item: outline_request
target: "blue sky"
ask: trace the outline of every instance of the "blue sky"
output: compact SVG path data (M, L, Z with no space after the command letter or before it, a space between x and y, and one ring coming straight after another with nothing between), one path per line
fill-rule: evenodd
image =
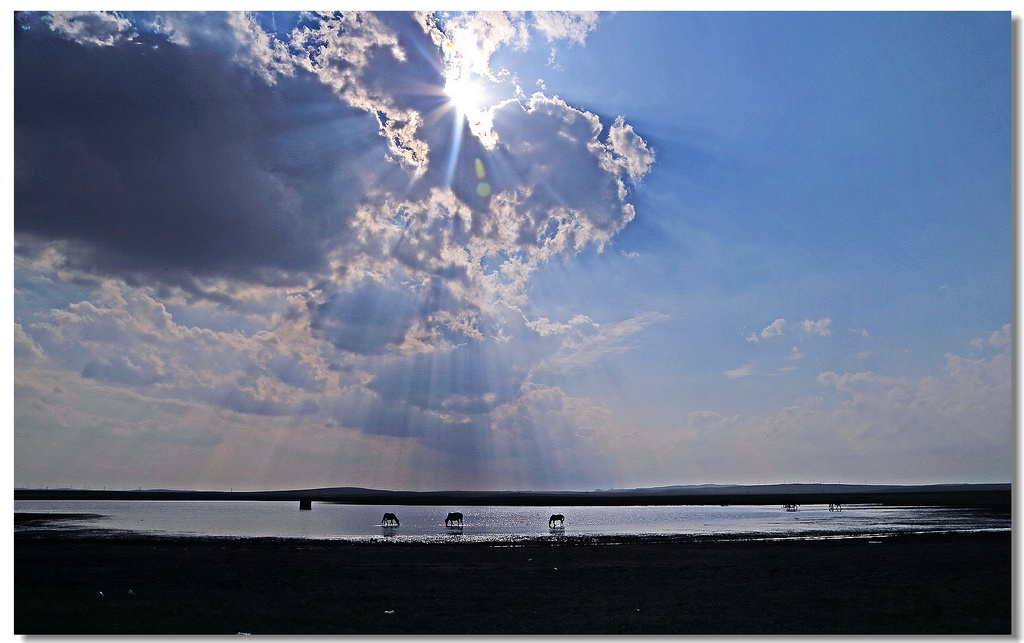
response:
M1012 469L1010 350L1012 275L1010 14L1001 12L312 14L274 13L19 14L14 45L14 476L16 485L259 489L350 485L398 489L585 489L677 484L807 481L901 483L1009 481Z

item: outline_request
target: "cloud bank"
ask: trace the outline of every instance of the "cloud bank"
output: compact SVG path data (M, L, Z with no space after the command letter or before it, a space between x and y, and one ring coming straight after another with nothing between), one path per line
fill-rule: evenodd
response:
M508 481L526 484L565 483L586 469L586 458L565 469L545 466L575 448L585 453L601 404L532 382L538 371L557 371L627 349L627 338L658 318L652 312L594 329L589 343L550 328L572 323L528 318L530 275L553 259L603 247L636 216L630 193L654 164L654 152L621 116L611 122L545 94L508 98L492 106L486 142L473 135L444 94L444 41L458 41L479 77L500 84L508 73L488 68L489 56L501 46L527 47L535 36L582 45L599 20L595 14L421 14L295 13L289 27L276 30L258 15L243 13L24 13L17 16L15 50L15 201L17 447L22 471L45 465L31 456L41 427L57 416L70 435L227 452L242 440L258 451L282 438L280 418L294 428L289 450L316 452L301 436L313 434L386 454L393 439L444 460L502 458ZM99 408L175 408L138 430ZM559 445L526 473L507 463L539 455L530 445L542 425Z

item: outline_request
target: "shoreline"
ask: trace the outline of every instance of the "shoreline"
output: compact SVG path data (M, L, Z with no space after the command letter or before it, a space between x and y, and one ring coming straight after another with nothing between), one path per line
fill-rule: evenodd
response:
M285 545L301 545L309 543L399 544L424 545L488 545L508 547L536 544L601 545L683 543L805 541L881 539L987 533L1011 533L1011 528L987 528L872 531L834 531L710 533L587 534L556 532L546 535L480 534L445 533L419 536L385 535L309 537L297 536L256 536L154 533L102 527L87 527L74 524L76 520L102 518L99 514L79 513L14 512L15 536L19 539L62 539L93 538L103 540L151 539L157 541L187 540L197 542L209 541L214 543L260 541Z
M59 534L14 535L15 632L21 634L550 634L939 634L1011 633L1011 533L1007 532L904 534L880 538L744 540L704 540L667 537L536 539L513 543L475 542L439 543L156 536L103 537Z

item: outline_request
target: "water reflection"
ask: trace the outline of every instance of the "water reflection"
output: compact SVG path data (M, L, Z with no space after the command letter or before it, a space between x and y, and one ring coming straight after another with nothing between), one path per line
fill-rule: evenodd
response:
M383 537L405 541L432 541L453 540L501 542L525 538L566 539L566 523L573 537L614 535L771 536L828 537L859 534L871 536L910 531L948 531L1009 530L1010 513L946 507L892 507L868 505L844 505L839 512L827 505L802 505L799 512L787 512L779 506L677 506L573 507L566 511L559 507L473 506L452 512L450 507L424 506L401 506L393 509L394 522L382 520L387 508L371 505L343 505L313 501L311 510L298 510L294 504L268 501L17 501L15 512L75 515L75 521L64 521L66 528L115 530L174 535L264 537L367 540ZM45 528L32 520L14 525L17 531ZM446 526L444 518L453 513L463 513L462 524L452 518Z

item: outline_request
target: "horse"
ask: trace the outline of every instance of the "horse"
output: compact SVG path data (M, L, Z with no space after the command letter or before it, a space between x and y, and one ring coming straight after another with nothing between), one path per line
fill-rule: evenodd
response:
M829 512L836 511L842 511L842 507L841 503L837 502L830 503L829 508Z
M463 523L463 514L459 512L449 512L445 520L445 525L448 526L457 522L461 526Z
M564 527L564 516L561 514L553 514L549 519L549 528L553 526L555 522L559 522Z
M383 515L382 520L382 525L388 525L393 524L396 526L400 526L399 520L395 514L388 512Z

